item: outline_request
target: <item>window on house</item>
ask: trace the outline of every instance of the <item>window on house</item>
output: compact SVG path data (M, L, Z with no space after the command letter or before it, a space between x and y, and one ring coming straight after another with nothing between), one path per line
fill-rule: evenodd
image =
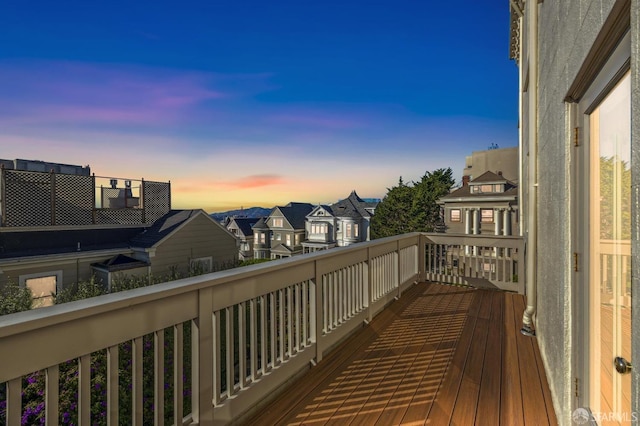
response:
M281 241L281 234L279 233L274 234L276 235L276 238L274 238L278 241Z
M460 222L461 220L461 210L459 209L451 209L450 212L450 221L455 222Z
M300 234L296 234L295 237L295 246L300 245Z
M291 246L291 236L292 235L288 234L286 236L286 244L287 246Z
M208 273L212 271L212 257L203 257L191 259L190 264L190 272L197 275L197 274Z
M260 243L264 244L266 241L266 234L264 233L260 233Z
M33 307L36 308L44 307L53 305L53 294L55 294L57 284L55 275L51 276L27 279L25 283L27 288L31 290L33 301Z
M311 233L314 234L319 234L326 233L327 231L327 224L321 223L317 223L319 224L312 224L311 229Z
M259 237L260 239L260 235L259 233L255 233L254 236L254 243L256 243L256 244L260 242Z
M484 193L489 193L493 192L493 185L481 185L480 187L480 191Z
M494 219L494 213L493 209L481 209L481 222L486 223L492 223Z
M283 219L281 218L273 218L272 225L274 227L283 227Z
M53 305L54 301L53 295L58 291L58 285L62 285L62 271L57 271L55 272L50 272L35 274L24 275L19 278L20 285L26 287L31 290L33 301L33 307L36 308L44 307Z
M353 231L354 237L358 237L359 235L359 228L358 224L353 224Z

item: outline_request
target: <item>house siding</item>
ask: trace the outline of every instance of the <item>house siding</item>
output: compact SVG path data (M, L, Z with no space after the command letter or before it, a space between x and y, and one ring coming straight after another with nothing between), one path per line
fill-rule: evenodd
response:
M104 261L113 255L103 255L87 257L54 261L45 259L41 262L24 264L22 266L18 264L10 265L2 267L4 273L0 274L0 287L5 286L8 282L19 283L20 276L52 272L57 271L62 271L62 288L72 285L79 281L85 281L90 279L94 271L90 264Z
M188 271L191 258L192 259L212 256L214 268L237 261L238 250L235 237L204 215L199 215L187 223L179 230L160 243L156 248L154 256L150 258L151 262L151 273L155 276L168 274L173 266L177 266L179 270L184 273Z

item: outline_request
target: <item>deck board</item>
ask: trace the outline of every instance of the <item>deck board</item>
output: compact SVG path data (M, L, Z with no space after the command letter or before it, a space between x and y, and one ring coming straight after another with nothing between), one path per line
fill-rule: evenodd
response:
M524 302L524 297L510 293L420 282L382 312L367 326L344 342L300 379L292 384L270 405L245 423L253 425L393 425L490 424L516 425L535 420L535 424L557 424L536 340L519 334Z

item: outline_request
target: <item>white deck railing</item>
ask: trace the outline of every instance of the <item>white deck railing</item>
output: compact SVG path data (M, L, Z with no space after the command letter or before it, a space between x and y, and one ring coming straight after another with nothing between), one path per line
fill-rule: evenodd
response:
M524 242L522 237L430 233L423 234L426 239L425 255L426 259L424 279L437 282L498 288L504 290L512 291L524 294L525 269Z
M65 381L72 377L75 396L71 415L81 424L105 423L164 424L166 414L170 414L174 424L226 424L241 416L286 382L322 359L328 350L372 318L405 289L420 279L421 249L421 234L408 234L258 265L210 274L36 310L0 317L0 384L6 383L4 419L8 425L20 424L25 412L23 393L37 371L42 383L40 409L48 425L64 419L68 396ZM104 397L97 402L95 389L104 386ZM96 415L96 402L104 407L104 411ZM96 378L102 367L104 380ZM69 364L74 373L69 377Z
M0 388L6 382L5 401L0 401L0 421L15 426L26 416L22 393L32 384L35 371L42 382L36 398L41 398L39 417L51 425L72 416L80 424L165 424L165 415L175 424L225 424L238 419L284 384L317 362L334 346L371 319L412 284L422 279L463 284L475 280L484 280L515 291L524 289L523 279L513 280L516 275L523 278L522 239L505 237L458 236L414 233L232 270L210 274L36 310L0 317Z

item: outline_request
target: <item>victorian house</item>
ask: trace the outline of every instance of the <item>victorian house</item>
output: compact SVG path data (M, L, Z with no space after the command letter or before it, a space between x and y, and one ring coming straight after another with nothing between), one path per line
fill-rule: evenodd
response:
M253 227L254 243L254 258L259 259L276 259L288 257L302 253L302 243L305 237L305 218L313 209L312 205L308 203L302 203L292 202L284 206L275 206L268 217L260 219Z
M261 218L233 217L226 221L226 227L236 238L238 242L239 252L239 261L249 260L254 257L254 238L253 227Z
M307 238L302 244L304 253L331 248L347 246L355 243L369 240L369 224L375 210L377 202L366 201L360 198L354 190L348 197L331 205L318 205L306 216L306 228Z

